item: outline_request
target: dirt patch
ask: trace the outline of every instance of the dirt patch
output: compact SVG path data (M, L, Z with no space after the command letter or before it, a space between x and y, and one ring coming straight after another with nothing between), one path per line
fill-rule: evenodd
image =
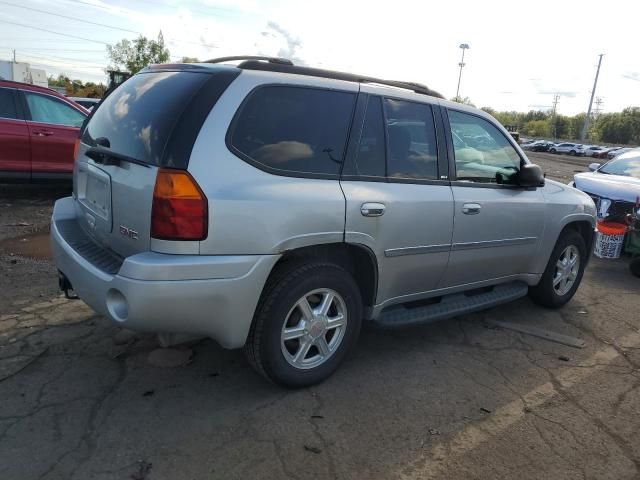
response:
M51 250L49 238L49 231L38 232L13 238L11 238L0 241L0 251L11 256L18 256L32 259L41 260L51 259Z

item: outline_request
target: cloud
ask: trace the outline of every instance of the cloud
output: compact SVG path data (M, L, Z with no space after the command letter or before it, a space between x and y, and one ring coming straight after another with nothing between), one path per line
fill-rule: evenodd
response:
M638 72L627 72L623 74L622 73L622 77L628 79L640 82L640 73Z
M306 65L306 63L299 55L299 51L302 47L302 43L299 38L295 37L287 30L276 22L270 21L267 24L267 31L261 32L261 36L266 38L270 37L274 39L280 39L286 41L286 46L281 46L278 50L276 56L289 59L298 65Z

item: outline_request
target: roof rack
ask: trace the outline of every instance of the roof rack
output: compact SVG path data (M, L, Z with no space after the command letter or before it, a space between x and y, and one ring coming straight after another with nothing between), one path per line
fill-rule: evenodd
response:
M242 69L266 71L295 74L347 81L362 83L368 83L388 86L410 90L416 93L440 98L444 98L441 94L433 90L422 84L411 82L387 80L378 78L322 69L299 66L294 65L290 60L278 58L274 59L270 57L252 57L249 56L245 57L225 57L233 60L244 59L244 61L237 66ZM225 61L227 60L215 59L218 61ZM269 60L267 62L256 60Z
M240 56L233 56L221 57L208 60L202 63L218 63L243 60L244 61L265 61L272 64L276 64L293 66L291 60L286 59L277 57L261 56L242 55Z

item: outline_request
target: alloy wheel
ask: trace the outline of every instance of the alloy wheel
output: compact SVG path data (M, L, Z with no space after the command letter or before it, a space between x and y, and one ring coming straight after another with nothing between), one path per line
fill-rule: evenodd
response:
M568 245L563 251L557 260L553 278L553 288L555 293L560 296L567 294L571 289L575 283L580 269L580 254L578 248L573 245Z
M323 364L336 352L344 337L348 321L346 304L341 296L333 290L324 288L309 292L299 299L287 315L281 331L281 350L287 362L292 366L299 369L308 369L317 367Z

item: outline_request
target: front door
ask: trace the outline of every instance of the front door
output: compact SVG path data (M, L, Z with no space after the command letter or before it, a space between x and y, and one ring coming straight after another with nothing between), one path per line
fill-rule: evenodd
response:
M514 185L515 176L524 160L503 132L486 119L472 114L448 109L448 121L450 126L453 152L455 160L455 179L452 183L454 202L454 226L451 256L441 287L448 287L528 273L544 230L545 212L545 200L540 189L525 189Z
M28 128L18 108L16 89L0 87L0 177L10 178L29 178L31 169L30 160L30 148Z
M69 175L73 172L74 152L74 145L79 133L79 128L85 119L85 115L61 100L48 95L24 91L27 106L30 113L30 118L27 122L31 140L32 174L35 178L38 174L53 175L61 174Z
M438 107L409 98L391 98L375 95L376 88L363 85L362 89L371 95L360 94L359 104L364 122L354 125L352 133L359 140L354 151L350 148L341 183L346 199L346 219L345 240L349 243L365 245L373 251L378 261L379 280L376 304L387 304L411 300L436 287L445 271L449 255L452 231L453 199L448 180L439 178L439 152L437 140L442 132L436 131L435 113Z

